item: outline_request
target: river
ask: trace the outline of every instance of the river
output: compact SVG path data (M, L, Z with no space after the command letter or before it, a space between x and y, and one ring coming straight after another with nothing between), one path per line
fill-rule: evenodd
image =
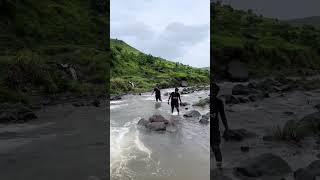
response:
M110 160L111 180L151 180L156 179L167 180L190 180L199 179L204 180L210 178L210 161L209 138L210 134L209 125L201 125L198 119L186 119L182 116L186 111L194 109L199 111L202 115L209 112L209 107L198 107L188 106L188 110L184 107L180 107L181 111L179 117L176 112L172 115L170 111L170 105L167 104L168 96L163 96L167 92L172 92L174 89L166 89L162 91L163 103L156 103L154 96L151 96L151 92L145 93L141 95L130 95L124 96L120 101L110 101L110 151L111 155ZM160 114L166 118L176 122L176 128L169 129L164 133L148 133L139 129L136 123L142 118L148 118L155 114ZM200 91L180 96L183 102L187 102L192 104L200 100L199 99L208 97L210 91Z

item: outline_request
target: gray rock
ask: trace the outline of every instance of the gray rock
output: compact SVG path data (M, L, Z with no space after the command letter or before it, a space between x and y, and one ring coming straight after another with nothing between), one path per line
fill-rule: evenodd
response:
M190 111L189 111L185 114L182 116L189 118L197 118L201 116L201 115L198 111L194 110Z
M241 102L237 99L239 98L234 97L236 96L230 95L226 95L224 96L225 100L225 104L238 104Z
M35 119L37 119L37 117L35 113L29 108L22 104L12 104L4 103L0 105L0 123L10 123L23 121L24 122Z
M295 180L316 180L314 179L318 176L320 176L320 160L315 160L317 161L313 161L310 165L305 168L301 168L294 172L294 174Z
M149 122L146 126L146 128L152 131L165 131L166 129L166 124L163 122Z
M154 122L164 122L162 123L167 124L170 122L162 116L160 115L154 115L149 118L149 122L153 123Z
M204 99L201 99L196 103L193 104L193 106L198 106L203 107L209 104L210 104L210 98L208 97Z
M180 106L186 106L190 105L190 104L186 102L182 102L181 104L180 102Z
M182 86L180 87L187 87L188 85L187 81L181 81L180 85Z
M240 84L238 84L234 86L232 90L232 95L247 95L255 93L257 93L257 90L250 88L247 86Z
M230 80L235 81L239 81L243 82L244 81L248 81L249 77L249 72L247 66L243 63L239 61L231 61L228 65L228 72L230 79Z
M263 154L259 156L249 159L240 163L240 165L234 169L235 174L241 177L247 177L256 178L266 176L274 176L285 175L291 172L292 171L290 167L287 162L280 157L276 155L269 153L265 154Z
M138 121L138 125L142 126L146 126L149 122L150 123L149 121L143 118Z
M223 135L223 138L227 141L243 141L245 138L249 138L257 136L255 135L257 134L248 131L244 129L235 129L233 130L229 130L226 134L226 131Z
M300 133L305 136L314 134L319 132L320 130L320 112L317 112L306 116L297 122L296 125L299 130Z

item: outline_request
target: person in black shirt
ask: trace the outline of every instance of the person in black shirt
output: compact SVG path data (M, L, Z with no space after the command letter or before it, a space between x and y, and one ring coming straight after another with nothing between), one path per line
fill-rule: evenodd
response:
M210 109L210 117L213 121L210 125L211 138L210 139L210 145L215 156L216 162L217 167L220 169L222 168L222 154L220 148L221 138L219 124L219 119L218 115L220 115L223 124L225 128L225 133L228 133L229 129L224 109L224 105L222 100L217 97L218 94L220 89L218 85L214 83L211 87L211 91L210 102L211 100Z
M151 95L153 95L154 91L155 93L156 102L158 102L159 99L161 102L162 102L160 89L157 87L155 87Z
M175 88L175 92L172 92L169 97L168 101L168 105L171 98L171 112L173 113L175 107L177 110L179 116L179 99L181 104L182 103L179 92L178 93L179 89L177 88Z

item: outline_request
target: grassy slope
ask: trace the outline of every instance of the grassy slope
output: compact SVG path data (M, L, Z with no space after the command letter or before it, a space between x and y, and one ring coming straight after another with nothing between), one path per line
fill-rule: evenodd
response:
M224 6L217 4L212 4L211 13L211 42L213 49L213 58L215 58L217 63L215 69L219 72L220 65L224 62L240 58L240 60L248 64L250 68L250 73L255 76L263 76L272 73L289 73L293 74L302 73L316 73L320 66L320 60L319 56L320 50L320 30L312 26L293 26L274 19L267 18L253 14L253 13L240 10L236 10L229 6Z
M184 65L180 63L171 62L158 57L155 57L151 55L147 55L132 47L120 40L111 39L111 71L111 87L110 89L112 94L117 94L127 92L141 92L150 90L157 84L163 88L172 87L178 85L181 80L185 80L192 85L205 84L209 83L209 71ZM133 82L135 84L135 88L132 88L129 82Z
M319 27L320 25L320 16L311 16L313 17L308 17L296 19L287 20L286 22L291 24L298 25L313 25Z
M31 0L16 1L12 0L2 0L0 3L0 93L0 101L22 101L27 103L31 96L37 94L48 95L53 94L70 92L76 95L84 95L100 93L104 93L106 88L106 80L108 72L108 54L106 46L103 39L107 34L107 23L106 21L109 11L108 3L101 0L71 0L63 1L43 0L39 1ZM78 75L79 80L73 80L70 74L59 67L61 63L70 65L74 67Z

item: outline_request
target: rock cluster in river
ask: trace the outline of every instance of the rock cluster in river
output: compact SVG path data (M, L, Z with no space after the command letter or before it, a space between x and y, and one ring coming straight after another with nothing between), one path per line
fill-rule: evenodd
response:
M26 106L22 104L14 104L2 103L4 104L0 104L0 123L9 123L26 122L37 118L36 114L29 108Z
M153 115L147 120L143 118L138 121L138 125L141 126L145 127L147 130L156 131L166 131L166 129L169 124L169 120L165 119L163 116L159 115Z

